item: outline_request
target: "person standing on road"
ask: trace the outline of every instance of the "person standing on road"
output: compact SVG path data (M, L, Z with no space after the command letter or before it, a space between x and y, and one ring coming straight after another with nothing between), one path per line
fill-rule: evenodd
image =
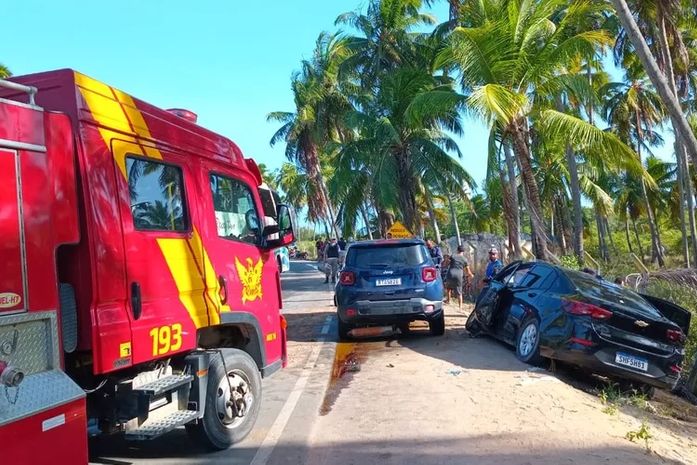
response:
M447 298L446 303L450 303L451 293L454 292L458 299L458 304L460 309L462 308L463 298L463 290L465 275L469 280L473 275L469 268L468 264L464 255L464 246L458 246L456 254L450 257L448 271L446 277Z
M495 247L491 247L489 251L489 261L486 268L485 278L490 280L497 274L500 272L503 267L503 263L498 259L499 253Z
M431 239L427 239L426 244L428 248L431 257L436 265L436 266L440 266L443 259L443 255L441 250L439 246L435 245Z
M316 247L317 259L319 263L322 259L324 248L325 245L322 237L320 237L316 242Z
M347 243L343 237L341 237L338 242L339 247L341 251L347 250L346 249Z
M332 238L330 242L325 246L324 251L325 273L326 277L324 282L328 284L331 275L332 283L336 283L340 253L340 248L335 238Z

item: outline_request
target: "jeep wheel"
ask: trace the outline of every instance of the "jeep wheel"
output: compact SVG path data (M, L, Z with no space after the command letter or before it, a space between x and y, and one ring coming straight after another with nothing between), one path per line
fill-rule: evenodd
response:
M338 337L339 341L345 341L351 339L349 332L353 329L353 325L346 323L342 322L339 317L337 320L337 327Z
M445 319L443 311L441 315L433 319L429 320L429 327L430 331L433 336L440 336L444 335L445 331Z

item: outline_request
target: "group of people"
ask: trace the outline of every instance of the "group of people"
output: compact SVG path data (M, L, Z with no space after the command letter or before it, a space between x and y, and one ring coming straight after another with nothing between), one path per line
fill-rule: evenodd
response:
M463 296L465 289L471 289L474 274L471 270L464 254L464 247L459 244L455 254L449 254L449 248L444 237L441 235L441 240L437 245L430 238L426 242L431 257L436 265L440 266L441 272L446 290L447 294L445 303L449 303L453 294L457 297L460 309L463 303ZM491 247L488 253L488 261L484 279L490 279L498 273L503 267L498 251L495 247Z
M325 281L324 283L329 283L330 277L332 283L336 283L337 276L340 265L348 244L342 236L338 241L335 237L326 242L321 237L316 243L318 262L324 263Z

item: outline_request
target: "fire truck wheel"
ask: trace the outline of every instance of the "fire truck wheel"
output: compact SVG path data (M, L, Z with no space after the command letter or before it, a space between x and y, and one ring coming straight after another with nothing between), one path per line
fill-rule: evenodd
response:
M224 366L220 356L216 356L212 361L209 368L206 404L203 418L196 424L187 425L187 431L194 440L210 450L223 450L240 441L247 436L254 426L261 404L262 389L260 373L254 360L246 353L237 349L221 349L225 363ZM227 368L227 377L224 375Z

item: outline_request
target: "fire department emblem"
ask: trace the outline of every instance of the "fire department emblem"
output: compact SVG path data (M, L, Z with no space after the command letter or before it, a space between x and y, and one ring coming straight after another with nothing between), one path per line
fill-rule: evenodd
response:
M246 259L246 265L239 261L239 259L235 258L236 268L241 282L243 286L242 295L242 303L249 301L253 301L262 297L262 288L261 284L263 263L260 258L255 265L250 257Z

